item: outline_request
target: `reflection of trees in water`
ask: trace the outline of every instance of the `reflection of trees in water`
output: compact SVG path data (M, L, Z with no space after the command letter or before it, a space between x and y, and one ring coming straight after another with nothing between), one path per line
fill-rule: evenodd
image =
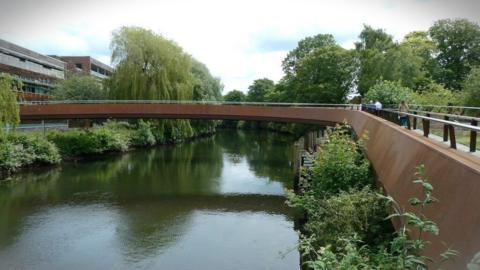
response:
M216 134L216 141L222 146L233 164L239 156L245 156L250 168L257 177L265 177L274 181L279 181L288 187L292 186L294 174L294 170L292 162L293 152L293 144L294 140L291 136L276 133L261 131L245 131L240 130L236 131L223 131ZM231 132L237 132L238 136L237 135L233 141Z
M18 174L14 176L12 181L0 183L0 246L12 243L14 236L21 232L22 220L40 206L48 204L68 203L83 204L95 203L108 201L115 203L126 201L133 204L135 200L147 200L164 195L199 193L211 193L215 191L217 182L210 180L219 178L222 168L222 150L212 139L203 139L198 141L182 145L137 151L118 156L107 157L100 160L68 164L48 171Z
M265 211L277 214L286 213L282 197L268 197L256 195L241 196L237 197L216 195L223 166L223 154L230 154L234 160L245 156L250 167L256 175L289 184L293 177L292 169L287 165L292 151L287 145L291 144L291 139L276 134L260 132L240 132L236 134L229 132L219 132L214 138L204 139L181 145L155 148L131 152L120 156L110 156L99 160L68 164L40 173L36 172L16 175L17 180L0 184L0 246L12 244L16 236L22 233L25 218L38 210L40 206L68 203L76 205L107 202L113 203L121 215L122 222L118 225L117 233L122 244L122 251L132 260L141 259L142 256L151 256L166 246L173 244L188 226L191 215L196 209L207 209L215 211Z

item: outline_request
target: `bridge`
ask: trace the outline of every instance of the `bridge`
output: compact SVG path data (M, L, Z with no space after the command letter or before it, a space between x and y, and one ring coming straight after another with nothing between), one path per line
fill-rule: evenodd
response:
M423 134L403 128L390 121L361 110L359 105L339 105L263 103L237 104L206 102L195 103L138 101L97 101L93 102L26 103L20 106L20 116L22 120L75 119L107 119L111 118L126 119L142 118L199 119L220 119L270 121L327 125L344 122L349 123L359 137L368 134L366 145L366 155L371 162L379 182L386 192L402 205L407 206L409 198L421 195L421 191L412 181L416 166L424 164L428 178L435 188L434 195L440 202L425 210L425 215L435 221L440 229L440 236L436 238L427 238L432 242L425 254L435 257L446 249L444 244L460 252L460 256L453 262L449 263L446 268L463 269L467 263L480 249L480 158L471 153L456 150L454 126L469 129L475 141L478 127L447 120L434 119L428 115L424 116L411 114L416 125L416 118L423 122ZM445 126L450 135L450 145L429 138L430 121L439 122ZM392 113L389 109L383 113Z

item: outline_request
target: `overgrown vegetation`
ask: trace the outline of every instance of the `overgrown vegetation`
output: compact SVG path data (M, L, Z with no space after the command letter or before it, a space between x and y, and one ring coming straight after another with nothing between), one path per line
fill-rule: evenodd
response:
M52 143L41 136L32 134L26 135L8 134L10 135L0 136L0 172L12 172L17 170L22 167L29 166L36 164L56 164L60 162L60 155L57 147Z
M299 246L303 268L309 269L428 269L428 263L434 259L423 256L422 252L428 244L422 237L426 233L435 235L439 233L438 226L423 215L423 209L436 201L432 195L433 188L424 175L424 167L419 165L414 183L419 185L423 191L423 197L410 199L410 207L421 208L416 212L406 211L390 197L382 195L375 185L368 161L362 154L362 141L356 142L350 133L348 126L339 126L329 132L328 141L318 153L312 169L303 170L299 194L287 192L289 205L303 210L306 215L306 222L301 230ZM441 255L440 261L447 260L456 255L454 251L448 250ZM395 232L389 218L396 218L400 223L399 229Z
M152 131L153 127L150 123L140 120L133 123L109 121L102 125L93 127L88 129L80 129L58 130L49 132L45 135L38 133L13 133L6 135L0 137L0 171L8 173L13 172L23 167L28 167L34 165L51 164L55 164L59 163L61 159L74 159L88 156L104 154L112 152L124 152L133 148L151 146L164 141L157 141Z

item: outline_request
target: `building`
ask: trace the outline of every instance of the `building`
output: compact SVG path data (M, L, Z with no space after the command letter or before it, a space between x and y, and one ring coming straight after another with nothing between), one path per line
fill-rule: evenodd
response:
M44 55L38 53L19 46L1 39L0 40L0 72L6 73L20 80L23 85L21 90L21 95L30 99L45 99L52 88L53 88L56 81L65 79L65 69L66 65L63 61Z
M110 77L113 71L113 68L89 56L60 56L52 55L52 57L59 59L65 62L67 70L74 73L80 73L89 74L98 78L103 79Z

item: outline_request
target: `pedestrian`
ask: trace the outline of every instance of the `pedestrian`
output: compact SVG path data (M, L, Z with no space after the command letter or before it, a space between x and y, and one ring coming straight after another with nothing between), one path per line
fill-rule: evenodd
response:
M380 112L382 109L382 103L381 103L377 100L374 105L375 105L376 115L379 116L380 116Z
M405 114L408 113L409 108L408 107L408 106L404 100L402 100L399 106L399 110L398 108L399 114L400 126L405 127L407 127L408 123L408 115Z

